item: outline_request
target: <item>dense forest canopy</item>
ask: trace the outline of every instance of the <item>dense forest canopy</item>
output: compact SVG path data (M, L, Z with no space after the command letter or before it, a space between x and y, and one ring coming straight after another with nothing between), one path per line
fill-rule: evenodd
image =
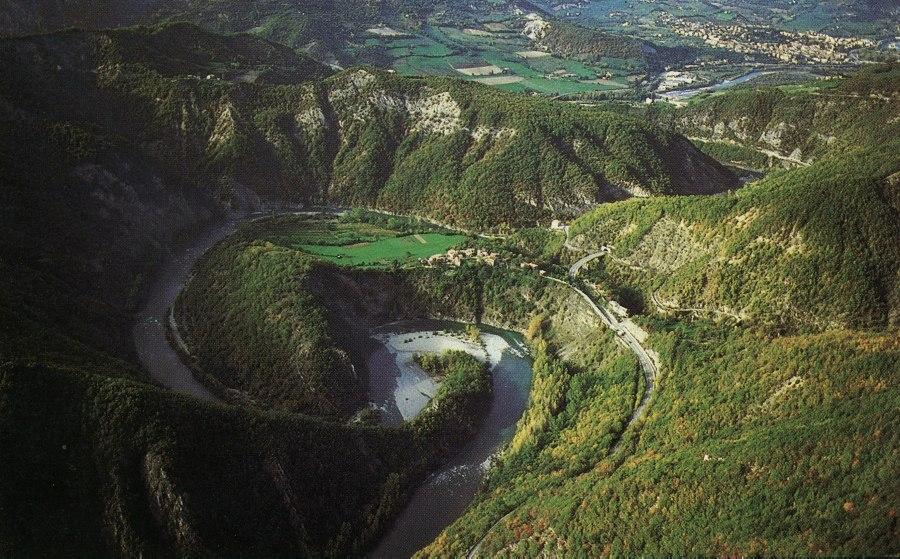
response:
M0 400L0 450L0 491L0 553L111 555L360 555L370 548L423 477L470 439L491 392L487 368L461 353L419 360L444 382L431 405L415 420L395 428L357 419L363 387L335 330L336 319L366 327L400 318L441 316L524 331L533 357L533 385L528 408L470 508L421 553L425 556L554 555L897 554L896 475L900 298L900 89L897 65L873 67L829 86L750 89L699 97L684 109L562 104L447 78L410 78L359 66L338 72L290 48L250 35L221 35L185 22L101 31L64 31L0 41ZM131 327L160 263L201 230L230 218L323 204L358 208L311 233L309 219L295 215L253 222L206 253L174 307L172 319L186 341L188 363L221 402L204 402L153 386L135 353ZM345 31L322 15L340 12L343 21L427 12L421 2L375 2L354 14L348 2L316 2L316 17L284 12L285 3L185 2L151 2L96 23L98 27L154 21L174 5L203 19L215 8L225 14L219 30L243 30L260 17L293 47ZM637 355L601 324L586 299L620 301L660 369L642 417L634 413L649 385ZM569 28L567 40L585 55L650 53L651 45ZM702 137L705 151L772 172L743 189L733 172L693 145L685 136ZM427 260L459 245L491 254L489 259ZM399 239L418 236L441 247L432 253L407 251ZM593 251L604 252L572 279L567 266ZM98 3L66 4L65 17L89 16ZM548 228L553 218L569 221L569 230ZM5 10L2 25L18 25Z

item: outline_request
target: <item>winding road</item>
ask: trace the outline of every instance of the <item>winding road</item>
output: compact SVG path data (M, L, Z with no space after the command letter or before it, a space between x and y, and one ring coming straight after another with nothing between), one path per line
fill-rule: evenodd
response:
M646 348L645 349L631 330L604 307L599 305L583 290L571 283L551 278L570 287L581 295L590 305L593 310L605 325L616 332L619 341L636 355L644 375L645 381L645 388L641 399L623 429L623 433L644 415L648 401L655 387L655 381L659 374L659 367L656 361ZM574 263L569 269L568 274L571 281L575 281L580 270L588 263L601 257L611 255L611 247L603 245L599 251L589 253ZM571 245L570 230L566 226L565 231L566 238L564 246L571 251L584 252L584 249ZM617 451L621 442L621 438L613 448L611 452Z
M630 330L601 304L599 305L586 291L575 285L579 271L587 264L592 261L609 254L611 248L603 246L600 251L590 253L575 262L568 270L569 281L547 276L546 279L562 284L573 290L584 299L603 324L615 332L620 343L633 352L637 358L643 373L645 382L644 391L639 402L632 412L621 432L623 434L634 424L642 418L646 412L648 403L655 387L655 382L659 374L659 367L656 361ZM512 515L516 509L512 509L492 525L472 548L467 552L467 559L473 559L479 556L481 547L488 534L497 526ZM621 435L610 451L610 455L615 454L619 449L623 440ZM584 251L571 245L568 238L569 232L567 227L565 247L574 251Z

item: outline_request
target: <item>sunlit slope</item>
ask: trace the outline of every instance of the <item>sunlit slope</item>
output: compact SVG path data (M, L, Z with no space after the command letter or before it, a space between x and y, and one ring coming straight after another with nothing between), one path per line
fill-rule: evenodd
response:
M651 333L645 344L659 353L661 374L644 419L625 431L621 448L611 453L609 410L622 401L608 384L625 382L621 365L609 360L590 370L600 378L590 383L573 380L587 371L570 362L536 366L532 404L486 489L471 509L421 555L530 556L797 554L896 554L895 475L898 442L896 412L900 406L900 339L897 310L900 299L900 191L897 122L889 119L866 134L866 114L840 116L858 124L833 149L822 151L811 165L775 173L732 194L710 197L665 197L611 203L587 213L572 224L569 245L589 251L610 251L580 272L592 289L617 298L642 318L636 319ZM560 251L550 240L546 249Z
M621 452L609 456L610 412L622 397L607 387L624 382L623 369L613 361L582 374L582 382L559 385L560 369L537 369L531 408L553 410L550 419L525 433L519 447L510 447L485 492L465 514L419 555L425 557L508 554L514 556L683 555L766 554L829 555L896 554L895 495L900 488L892 472L896 465L898 392L900 348L896 335L835 331L825 334L772 339L726 326L699 323L689 326L654 322L649 344L660 352L663 374L644 421L627 432Z
M900 243L900 164L897 141L876 148L862 148L826 157L812 166L769 177L732 195L714 198L659 199L629 202L601 208L576 221L572 230L577 243L590 247L611 246L613 258L605 259L599 271L617 282L636 285L643 293L644 306L664 310L694 309L705 316L731 317L752 324L762 324L774 331L821 330L838 327L886 328L898 326Z

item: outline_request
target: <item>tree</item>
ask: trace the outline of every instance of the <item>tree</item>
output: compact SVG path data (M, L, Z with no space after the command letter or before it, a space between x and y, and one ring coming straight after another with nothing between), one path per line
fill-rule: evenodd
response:
M540 314L532 317L529 322L525 334L526 338L531 342L544 337L544 334L548 325L548 320L545 314Z
M481 333L479 328L474 324L468 324L465 329L466 336L471 342L476 343L480 343L481 337Z

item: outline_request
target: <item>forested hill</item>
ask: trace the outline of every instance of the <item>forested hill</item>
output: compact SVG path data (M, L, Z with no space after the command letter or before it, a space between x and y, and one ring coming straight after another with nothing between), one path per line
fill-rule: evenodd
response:
M62 120L86 133L85 140L119 149L143 150L156 143L152 152L167 162L177 160L184 171L204 160L208 178L234 177L250 185L270 185L280 193L307 200L323 195L333 171L335 200L374 204L409 204L394 190L410 188L396 183L413 172L439 175L446 188L456 186L481 203L486 196L502 199L499 210L506 215L483 216L466 204L452 208L451 219L462 222L501 223L519 215L526 219L545 218L552 212L579 211L599 201L640 193L717 192L735 186L734 177L675 135L658 132L641 121L612 114L559 106L449 79L418 80L361 70L346 71L315 85L299 85L300 80L322 76L324 68L279 46L248 36L218 36L183 23L154 28L91 33L71 32L5 41L2 63L7 68L25 68L5 83L5 96L17 121L38 118ZM142 121L128 138L116 137L126 115L113 113L116 106L128 105L128 119ZM77 120L66 111L72 91L83 101ZM493 173L508 165L516 173ZM271 87L272 83L293 83L292 87Z
M774 89L741 92L715 97L675 114L678 121L699 124L738 145L753 147L768 139L800 162L791 171L780 170L730 196L710 198L681 198L632 201L594 210L573 223L573 234L587 245L615 247L604 273L644 290L646 305L675 312L680 309L706 316L729 317L766 326L773 332L859 328L896 328L900 323L900 109L900 72L895 65L868 69L826 89L791 93Z
M674 127L686 135L711 142L705 148L720 157L733 159L737 163L758 168L805 165L813 162L824 155L865 145L879 145L892 140L900 95L897 85L900 80L900 64L867 67L845 79L829 79L796 86L745 88L700 99L674 114Z
M461 517L416 557L572 556L845 556L897 554L896 510L897 410L900 392L900 104L867 116L854 102L843 111L836 104L826 113L849 129L835 131L837 139L803 168L776 171L728 196L636 199L601 206L572 222L570 242L588 252L609 250L578 273L588 284L626 304L649 333L645 343L659 354L660 367L644 418L623 429L611 388L622 369L615 362L579 368L572 353L560 351L566 363L536 361L530 404L514 438L490 472L487 487ZM849 83L877 85L895 98L900 82L873 68ZM868 95L857 101L875 103Z
M647 193L714 193L737 185L732 174L676 134L662 132L639 119L501 93L486 87L444 79L404 79L359 68L322 78L326 69L273 43L248 35L220 36L185 23L155 27L96 32L71 31L1 41L0 66L6 77L0 85L2 204L3 325L19 324L0 339L4 357L53 362L53 366L140 376L131 359L128 320L162 252L186 231L211 220L230 207L259 207L266 201L365 205L425 215L472 227L514 226L579 212L603 201Z
M734 188L734 176L679 135L621 113L551 103L446 79L405 79L360 68L337 73L250 35L224 37L181 24L98 32L71 31L0 41L0 388L0 555L166 556L170 555L343 556L362 554L436 456L429 430L352 426L293 413L203 402L152 387L136 362L130 332L133 314L162 255L182 236L231 210L327 202L417 213L471 227L512 228L588 211L573 224L573 241L589 251L612 246L612 254L583 270L580 279L625 293L662 314L692 314L719 320L676 321L653 315L636 319L650 331L646 344L660 355L661 374L642 420L627 421L647 381L611 332L600 330L578 296L525 268L497 266L430 268L415 294L434 316L516 312L518 323L536 315L534 380L529 409L476 504L425 552L440 556L511 554L587 555L896 554L896 509L898 264L898 139L896 114L884 114L867 142L837 142L805 169L777 173L734 194L599 202L646 194L701 194ZM276 287L296 288L305 258L290 269L290 251L250 242L237 245L234 274L221 275L262 303L242 326L263 336L295 329L255 327L250 321L279 316L287 301ZM549 239L546 254L562 251L562 236L535 229L489 244ZM293 305L290 320L306 321L315 305ZM393 272L371 289L404 285ZM198 286L232 293L214 278ZM313 279L340 289L328 274ZM242 256L270 267L243 266Z
M559 21L552 21L538 33L535 38L542 47L562 57L594 62L609 59L638 60L647 68L660 71L667 65L688 60L697 53L692 49L687 47L674 48L656 45L648 41Z

